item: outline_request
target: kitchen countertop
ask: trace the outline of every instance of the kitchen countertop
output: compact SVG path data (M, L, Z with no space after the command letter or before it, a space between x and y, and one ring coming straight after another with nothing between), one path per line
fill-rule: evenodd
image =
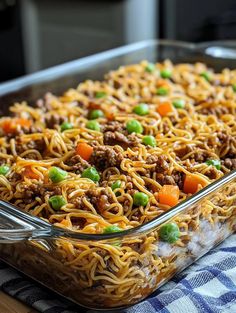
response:
M19 301L14 299L8 295L0 291L0 313L37 313L37 311L23 304Z

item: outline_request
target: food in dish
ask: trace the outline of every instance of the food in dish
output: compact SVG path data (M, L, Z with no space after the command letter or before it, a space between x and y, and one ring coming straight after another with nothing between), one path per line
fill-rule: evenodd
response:
M88 234L108 234L134 228L157 217L202 188L236 168L236 114L236 72L226 69L217 74L202 63L173 65L169 60L154 64L144 61L136 65L123 66L107 74L102 81L86 81L79 84L78 88L68 90L61 96L47 94L32 107L25 102L15 104L10 108L13 116L0 118L0 198L12 203L20 209L42 218L59 227ZM234 186L227 186L219 192L179 215L175 219L140 237L136 236L104 242L89 242L61 239L53 241L52 251L43 251L34 243L29 252L29 243L20 244L14 251L16 261L37 277L46 276L46 283L77 301L91 307L113 307L131 304L143 299L174 273L226 236L233 230L236 198ZM5 255L9 254L11 247L2 247ZM39 273L34 273L39 264L43 266ZM205 234L212 234L206 241Z

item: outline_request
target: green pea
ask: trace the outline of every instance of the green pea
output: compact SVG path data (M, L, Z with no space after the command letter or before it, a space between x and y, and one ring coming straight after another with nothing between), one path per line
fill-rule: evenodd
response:
M152 147L156 147L156 141L155 137L154 137L150 135L146 135L148 136L144 136L142 140L142 142L146 145L148 145Z
M89 118L92 120L99 118L104 117L104 114L102 110L92 110L89 115Z
M116 181L111 185L111 189L114 191L116 189L121 187L121 182L122 181L118 180Z
M185 104L185 101L182 99L177 99L172 102L172 103L175 108L180 109L184 108Z
M209 82L210 81L212 77L211 78L211 73L207 72L203 72L199 75L202 77L207 81Z
M153 73L155 70L155 64L151 63L148 63L148 64L145 69L146 72Z
M93 120L89 121L86 123L86 128L97 131L100 131L100 126L98 122Z
M96 168L92 167L90 167L86 169L82 172L81 176L82 178L86 178L90 179L95 182L98 182L100 180L100 176L97 171Z
M149 199L148 195L144 194L146 193L140 192L136 192L133 197L133 202L135 206L146 206L148 203Z
M133 133L137 133L139 134L143 133L143 128L140 122L136 120L131 120L127 122L126 127L127 130L129 134Z
M171 77L172 72L168 69L163 69L160 73L161 77L167 79Z
M149 108L147 104L143 103L140 104L134 107L133 112L141 116L147 115L149 112Z
M49 170L48 175L50 179L53 183L58 183L65 179L67 176L67 172L61 169L62 168L55 167L51 167Z
M6 165L1 165L0 168L0 175L4 175L4 176L10 171L10 167Z
M222 169L221 168L221 161L219 160L207 160L205 163L208 165L212 165L213 166L218 170Z
M115 225L111 225L106 227L105 227L103 231L104 234L108 234L122 231L123 230L119 227Z
M168 89L164 87L159 87L156 92L156 94L162 96L166 96L168 93Z
M66 130L72 129L73 127L73 125L72 124L68 122L65 122L61 124L61 132L65 131Z
M64 197L62 196L56 195L49 198L49 203L51 207L55 210L58 210L67 203Z
M178 225L176 223L170 222L172 223L168 223L162 226L159 231L159 235L162 241L163 241L173 244L171 243L175 243L180 237L180 233Z
M234 92L236 92L236 84L233 84L232 87Z
M106 94L108 93L101 91L99 91L95 93L95 98L102 98L108 95Z

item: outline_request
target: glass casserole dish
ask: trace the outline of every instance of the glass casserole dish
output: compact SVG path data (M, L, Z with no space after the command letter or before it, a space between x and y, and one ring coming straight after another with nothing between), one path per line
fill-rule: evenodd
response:
M235 213L236 204L234 196L236 186L235 182L236 172L232 171L179 204L145 224L121 232L110 234L87 234L75 232L55 227L44 221L20 211L2 201L0 215L1 228L0 232L1 246L1 258L18 269L52 289L69 298L79 304L87 307L102 310L129 306L145 298L175 274L189 265L231 234L235 229ZM145 59L151 62L158 62L168 58L175 63L192 63L202 61L217 70L227 67L235 68L236 61L233 46L229 43L209 43L196 45L184 43L161 41L147 41L120 48L76 61L18 79L0 86L0 107L5 115L8 108L13 102L26 100L33 103L47 91L55 93L60 93L70 87L75 87L81 81L88 79L101 79L105 73L122 65L137 63ZM178 224L181 231L180 240L174 244L164 242L159 238L160 228L171 221ZM67 257L72 245L76 248L76 252L71 259Z

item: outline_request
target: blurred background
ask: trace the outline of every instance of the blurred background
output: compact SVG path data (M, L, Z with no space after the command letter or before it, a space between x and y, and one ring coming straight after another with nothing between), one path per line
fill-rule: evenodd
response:
M75 0L0 0L0 81L5 81L45 68L84 56L141 40L156 38L172 39L196 42L214 40L236 39L236 0L230 0L109 0L89 0L85 1Z

